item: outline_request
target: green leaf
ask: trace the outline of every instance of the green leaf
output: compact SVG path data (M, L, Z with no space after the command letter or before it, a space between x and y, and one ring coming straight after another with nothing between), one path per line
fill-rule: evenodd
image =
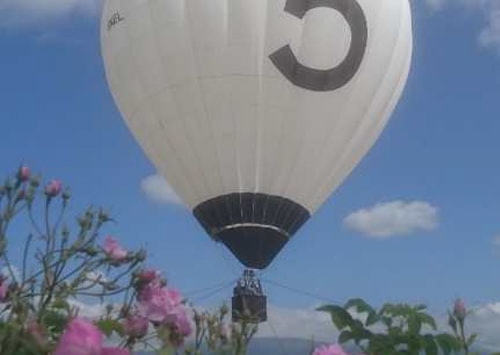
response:
M338 338L338 343L342 344L346 343L350 341L354 338L352 332L346 330L341 333Z
M423 304L420 304L414 307L416 311L417 310L419 312L427 309L427 306Z
M357 313L361 314L366 313L367 317L364 324L368 327L378 322L379 318L374 308L362 299L356 298L357 299L352 299L348 301L344 307L346 309L354 309Z
M365 325L368 327L377 323L380 319L377 313L375 312L369 314L365 322Z
M388 329L391 329L393 324L393 322L392 318L385 316L378 315L379 319L385 324Z
M384 355L395 354L396 349L392 341L388 335L382 334L375 334L369 342L368 351L367 353L372 354L379 354Z
M51 305L51 307L55 309L69 311L71 307L70 306L66 300L59 298L57 298Z
M448 324L453 330L456 335L457 333L457 321L453 314L450 312L449 311Z
M438 355L438 346L437 346L433 335L428 334L424 336L425 351L426 355Z
M67 319L65 315L61 314L61 312L57 311L46 310L43 314L41 318L41 322L47 329L51 329L57 333L58 333L62 332L65 328L67 323Z
M348 301L344 307L345 309L349 309L351 308L355 309L357 313L366 313L370 314L375 313L375 310L367 303L362 299L358 298L356 299L352 299Z
M457 338L449 334L443 333L435 336L435 339L441 350L443 351L444 355L448 355L455 351L459 351L461 349L461 345Z
M413 315L409 316L408 323L408 329L409 333L416 334L420 334L422 323L417 314L411 314Z
M425 339L417 334L404 334L406 335L399 336L399 342L397 343L402 343L402 344L406 343L408 346L408 350L409 354L419 354L425 347Z
M434 330L438 329L435 321L433 317L426 313L417 313L417 315L421 323L429 326Z
M111 319L103 319L105 320L101 320L96 323L97 327L107 336L105 337L109 337L111 336L113 332L115 332L119 335L123 335L123 330L121 325L118 321Z
M467 342L466 342L469 347L475 342L478 336L478 334L474 334L476 333L472 334L471 334L467 340Z
M332 305L328 305L316 309L321 312L325 312L330 314L332 321L336 327L340 331L351 326L354 322L354 320L350 314L343 308L338 306Z
M364 328L355 328L352 333L355 342L358 346L362 341L366 340L369 341L372 339L373 335L370 331Z

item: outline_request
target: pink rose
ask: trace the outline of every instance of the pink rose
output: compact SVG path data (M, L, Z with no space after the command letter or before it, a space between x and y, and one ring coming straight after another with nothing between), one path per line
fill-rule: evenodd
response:
M117 348L106 348L102 346L103 338L98 328L91 323L80 319L74 319L68 323L64 332L60 339L55 351L53 355L129 355L128 350Z
M53 355L101 355L102 345L102 335L96 327L92 323L79 319L74 319L68 323L64 332L60 339L55 351Z
M140 271L137 275L137 280L142 284L149 284L159 279L159 273L155 270L148 269Z
M141 290L138 296L138 306L139 314L153 322L160 323L164 322L168 315L170 315L180 303L178 292L170 290L164 287L164 288L148 286Z
M62 189L62 183L58 180L52 180L46 185L45 190L45 194L49 197L53 198L60 194Z
M177 307L168 315L163 323L163 325L167 326L170 330L170 341L174 346L178 347L182 345L184 341L185 337L189 336L192 331L191 325L189 321L184 307L181 305Z
M17 178L18 176L19 181L24 182L30 179L30 169L26 166L21 166L18 171Z
M178 334L184 336L190 335L192 331L182 300L180 293L174 289L170 289L156 285L149 285L141 290L138 295L137 304L139 315L147 319L156 324L164 324L173 327Z
M183 336L181 337L186 337L190 335L192 331L192 328L188 318L185 310L183 306L177 306L166 318L166 322L170 325L176 330L177 334Z
M181 295L179 291L175 289L169 289L165 287L166 293L171 302L176 305L181 305L182 301L182 299Z
M312 355L347 355L347 354L343 349L342 347L336 344L332 344L334 345L326 345L316 348Z
M149 321L145 318L140 316L134 315L136 316L130 316L123 320L122 325L125 334L133 338L142 338L147 334L148 330Z
M103 249L106 254L112 261L117 262L121 262L127 257L128 253L125 249L121 247L115 239L110 236L107 236L104 242Z
M141 271L136 274L134 286L139 295L138 298L140 298L141 291L147 288L152 287L159 288L163 287L165 284L161 277L159 272L155 270L150 269L146 269Z
M453 314L454 314L456 318L460 321L462 321L465 319L466 315L466 307L464 301L461 299L457 299L454 304Z

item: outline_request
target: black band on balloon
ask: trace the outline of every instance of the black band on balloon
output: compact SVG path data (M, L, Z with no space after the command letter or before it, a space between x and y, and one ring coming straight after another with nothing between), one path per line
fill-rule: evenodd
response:
M262 269L268 266L274 258L289 240L310 217L309 210L287 198L257 193L234 193L214 198L200 204L192 212L210 236L226 245L235 256L248 268Z

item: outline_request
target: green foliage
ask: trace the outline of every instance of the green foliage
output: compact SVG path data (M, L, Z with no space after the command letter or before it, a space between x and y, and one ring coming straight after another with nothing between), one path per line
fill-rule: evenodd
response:
M124 336L123 328L121 323L118 320L114 319L106 318L108 319L103 319L96 322L97 327L99 328L102 333L108 337L109 337L114 333L115 333L120 336Z
M327 305L320 307L318 311L325 312L330 315L333 323L340 333L337 341L342 344L351 342L358 346L367 355L410 355L419 354L434 355L441 354L448 355L457 353L465 349L465 353L469 353L464 344L469 347L476 340L476 335L471 335L464 343L458 333L460 327L459 322L450 321L450 325L456 334L441 333L437 331L437 326L433 317L426 312L426 305L411 305L386 303L378 310L361 299L351 299L344 306L334 305Z
M73 224L65 218L70 201L69 190L63 190L61 184L54 180L43 188L38 177L31 175L22 176L20 169L17 175L7 179L0 187L0 268L7 270L6 275L0 275L0 288L9 287L5 292L0 292L0 354L51 354L69 320L78 316L79 310L69 302L84 298L95 303L101 303L110 297L124 311L105 315L98 325L107 336L113 333L121 334L120 319L126 315L133 296L133 273L140 269L144 258L144 251L131 252L119 263L110 259L101 246L103 230L111 220L102 209L89 208L79 215ZM19 239L19 231L27 234L24 246L21 250L9 247L9 241L14 238ZM11 260L16 260L16 265L12 264Z

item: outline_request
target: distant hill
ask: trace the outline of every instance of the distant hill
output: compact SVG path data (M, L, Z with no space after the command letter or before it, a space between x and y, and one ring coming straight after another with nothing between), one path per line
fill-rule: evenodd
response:
M312 348L312 342L304 339L270 338L254 338L250 344L248 355L309 355ZM153 355L152 353L144 352L137 353L134 355Z
M250 344L249 351L249 355L309 355L314 345L312 341L310 340L287 338L254 338Z
M310 340L287 338L254 338L250 345L248 355L310 355L313 345ZM476 348L475 351L482 355L488 355L492 353ZM136 353L136 355L153 355L150 353Z

